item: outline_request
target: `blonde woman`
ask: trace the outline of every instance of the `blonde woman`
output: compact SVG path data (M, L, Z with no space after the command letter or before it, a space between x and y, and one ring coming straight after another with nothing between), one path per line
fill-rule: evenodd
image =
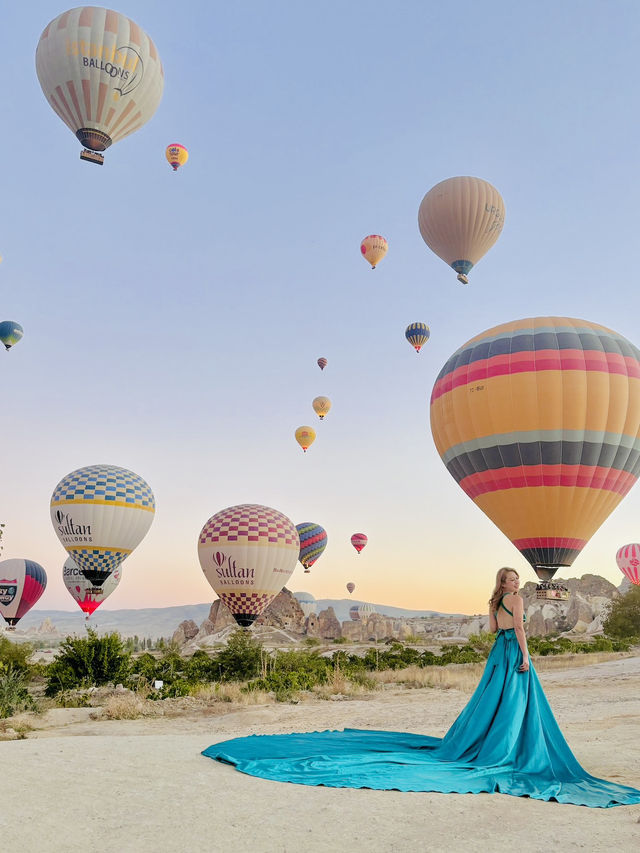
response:
M640 790L593 777L579 765L562 735L529 658L524 627L525 613L519 590L519 575L513 568L499 569L489 605L490 630L497 634L479 684L469 702L443 738L399 732L351 729L332 731L240 738L211 746L202 754L234 766L240 771L263 778L314 785L408 791L423 791L467 793L494 792L594 807L640 804Z

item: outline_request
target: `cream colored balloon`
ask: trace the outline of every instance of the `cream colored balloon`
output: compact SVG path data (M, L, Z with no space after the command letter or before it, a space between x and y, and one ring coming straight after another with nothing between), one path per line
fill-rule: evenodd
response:
M312 407L321 420L328 414L331 408L331 402L329 398L325 396L317 396L312 402Z
M52 108L74 133L83 145L95 152L100 152L137 130L153 115L162 97L164 81L162 65L154 43L136 23L120 13L107 9L88 6L68 10L49 23L41 35L36 52L36 72L43 91Z
M505 204L498 190L486 181L475 177L453 177L439 183L427 192L420 204L418 222L421 235L430 249L456 271L461 282L468 283L467 274L471 269L495 243L503 228L505 216Z

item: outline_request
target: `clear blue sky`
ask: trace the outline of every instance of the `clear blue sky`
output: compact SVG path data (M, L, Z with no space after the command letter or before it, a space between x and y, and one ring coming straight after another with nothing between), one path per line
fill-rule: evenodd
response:
M429 426L428 400L435 377L450 354L469 338L495 324L531 315L566 315L603 323L640 345L637 272L638 178L637 48L640 10L636 1L497 3L264 2L167 4L132 0L115 7L138 22L154 39L165 68L165 94L156 114L142 130L109 149L103 168L79 161L80 144L47 105L35 74L34 53L41 31L66 6L34 0L5 9L0 36L4 68L2 193L0 207L0 319L18 320L26 331L22 343L0 358L3 395L1 517L7 523L3 557L28 557L45 566L50 582L38 608L76 608L61 582L64 553L49 522L49 497L59 479L74 468L104 462L141 473L155 491L158 509L150 533L124 565L123 581L104 609L194 603L214 598L198 564L196 542L202 524L219 509L240 502L268 503L299 521L319 521L328 531L330 545L308 576L298 567L288 587L339 598L353 579L358 599L398 606L468 612L484 610L495 572L501 564L516 566L525 580L536 579L517 551L455 484L436 453ZM477 175L496 185L506 202L506 223L500 240L472 272L468 288L424 245L417 228L417 207L428 188L452 175ZM598 532L573 566L572 576L594 571L619 584L615 550L640 538L640 487L636 487ZM373 273L359 256L360 239L371 232L388 238L389 254ZM432 338L417 357L403 337L413 320L429 323ZM175 175L164 160L164 148L174 140L188 146L191 160ZM301 424L313 424L319 437L305 456L292 437ZM315 419L310 400L327 393L334 406L323 424ZM352 532L367 532L370 544L358 557L348 542ZM322 354L330 363L322 374L315 363Z

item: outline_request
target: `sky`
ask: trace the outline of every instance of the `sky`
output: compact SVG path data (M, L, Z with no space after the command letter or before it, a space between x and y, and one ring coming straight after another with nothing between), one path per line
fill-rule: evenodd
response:
M101 462L129 468L145 478L156 494L157 514L148 535L124 564L123 581L102 609L155 607L212 601L215 597L198 564L197 535L209 516L234 503L259 503L278 508L295 522L316 521L327 529L329 544L309 575L298 565L287 586L323 598L346 597L345 583L354 581L357 599L402 608L483 613L499 566L514 566L525 580L537 579L520 553L456 485L434 448L429 423L429 398L435 378L448 357L469 338L496 324L528 316L565 315L604 324L640 345L636 255L639 193L636 43L640 34L640 10L635 0L542 0L535 4L455 2L256 2L225 4L187 0L171 14L164 3L134 0L117 7L153 37L164 66L166 88L157 112L143 128L107 150L103 168L79 160L80 144L47 104L35 73L34 54L41 31L67 7L45 0L33 0L5 9L0 41L5 70L0 211L0 317L21 323L25 338L0 358L3 398L0 514L6 525L2 558L23 557L42 563L49 579L38 609L77 609L62 582L63 550L50 523L49 500L57 482L72 469ZM470 273L468 287L424 244L417 227L418 205L431 186L454 175L478 175L498 188L506 204L505 226L497 243ZM590 541L565 577L597 572L618 585L617 547L640 539L640 487L636 486ZM360 256L360 240L373 232L387 237L389 253L373 272ZM415 320L428 323L432 337L417 356L403 332ZM190 162L174 175L163 156L172 141L188 147ZM297 426L314 425L317 441L304 455L293 438ZM313 397L329 395L333 409L321 424L311 409ZM370 543L359 556L349 543L352 532L366 532Z

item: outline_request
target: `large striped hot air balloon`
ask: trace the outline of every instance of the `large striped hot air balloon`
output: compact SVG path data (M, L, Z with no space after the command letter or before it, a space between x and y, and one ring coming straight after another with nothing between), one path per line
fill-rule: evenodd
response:
M100 586L144 538L153 521L155 510L155 499L150 487L144 479L130 470L110 465L92 465L70 472L55 486L50 505L51 520L56 534L69 555L77 564L85 578L96 586Z
M50 22L43 31L36 50L36 71L42 89L51 107L87 150L81 153L81 158L99 164L103 163L102 151L137 130L152 117L162 97L164 81L162 65L153 41L137 24L124 15L104 8L88 6L68 10Z
M640 585L640 544L633 544L624 545L617 551L616 560L619 569L629 580L633 585Z
M618 333L595 323L564 317L538 317L519 320L494 327L470 340L452 355L438 375L431 396L431 426L435 444L449 472L467 494L513 543L535 570L541 580L549 581L559 567L570 567L587 542L635 483L640 472L640 351Z
M419 354L421 348L428 340L430 336L430 332L429 328L425 323L419 322L415 322L408 326L405 331L405 336L407 340Z
M293 572L299 555L300 543L298 533L292 521L281 512L266 506L251 504L244 504L226 508L212 516L203 527L198 538L198 556L205 577L226 607L230 610L238 624L244 627L250 626L282 589Z
M44 568L34 561L26 559L9 559L0 562L0 613L12 629L41 597L47 585L47 577Z
M318 524L311 522L306 522L295 525L298 533L300 541L300 546L299 561L303 566L306 573L310 572L310 568L323 553L327 544L327 534L324 528Z
M505 204L497 189L487 182L479 178L463 176L450 178L441 182L428 191L420 204L418 218L419 230L427 246L458 273L458 281L468 284L467 275L472 268L496 242L503 228L505 216Z

